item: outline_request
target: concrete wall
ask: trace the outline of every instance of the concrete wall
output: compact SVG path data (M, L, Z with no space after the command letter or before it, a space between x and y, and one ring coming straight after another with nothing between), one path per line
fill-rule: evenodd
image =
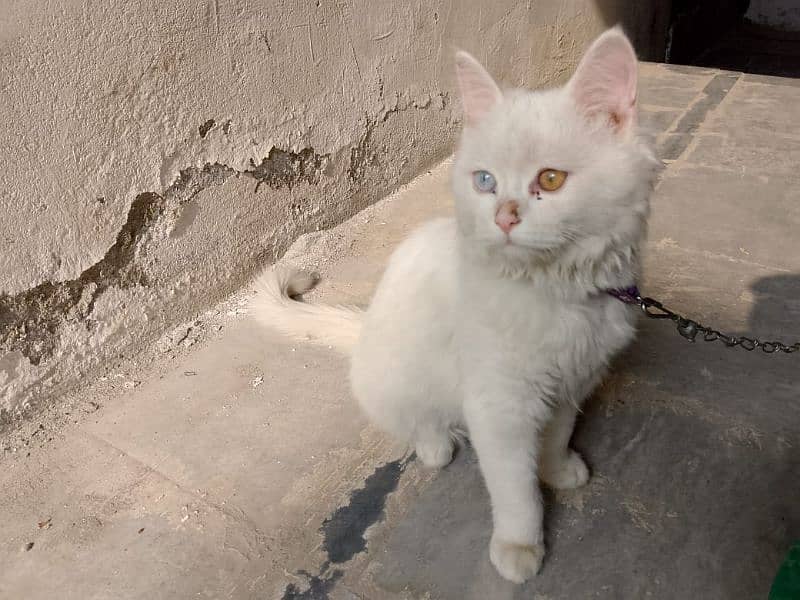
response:
M476 53L502 81L533 86L560 81L568 74L586 43L608 25L623 20L647 59L661 50L668 9L663 2L518 1L464 2L453 0L366 1L146 0L15 0L0 4L0 417L5 425L115 362L143 351L164 331L244 284L257 268L277 258L298 235L336 224L402 184L451 152L460 112L451 74L451 51L458 46Z

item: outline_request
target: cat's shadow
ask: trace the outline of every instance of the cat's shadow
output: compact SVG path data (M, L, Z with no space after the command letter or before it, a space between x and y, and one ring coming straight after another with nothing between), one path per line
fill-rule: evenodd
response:
M779 339L789 344L800 341L800 274L782 274L765 277L758 280L751 286L751 291L754 297L754 304L748 319L748 330L744 333L751 337L757 337Z

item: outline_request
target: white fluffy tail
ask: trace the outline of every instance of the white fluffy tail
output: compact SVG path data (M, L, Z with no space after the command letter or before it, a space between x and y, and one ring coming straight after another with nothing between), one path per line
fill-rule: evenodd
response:
M363 313L360 309L345 307L307 304L291 298L309 291L316 286L320 279L317 274L289 267L273 269L269 268L256 278L255 287L257 294L250 302L250 312L261 325L275 329L296 340L307 341L320 345L331 346L348 353L357 342L361 328Z

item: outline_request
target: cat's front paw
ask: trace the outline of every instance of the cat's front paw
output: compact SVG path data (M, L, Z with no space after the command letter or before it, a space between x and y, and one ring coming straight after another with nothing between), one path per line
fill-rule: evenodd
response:
M545 552L543 544L528 545L516 543L506 542L493 535L490 544L490 560L500 575L509 581L520 584L537 574L540 568Z
M589 479L589 470L579 453L570 449L566 459L562 459L558 461L544 461L540 468L540 478L545 484L554 489L572 489L580 487L586 484Z
M454 442L448 437L443 437L440 439L433 441L417 442L415 449L416 453L426 468L441 468L446 466L452 461L454 452Z

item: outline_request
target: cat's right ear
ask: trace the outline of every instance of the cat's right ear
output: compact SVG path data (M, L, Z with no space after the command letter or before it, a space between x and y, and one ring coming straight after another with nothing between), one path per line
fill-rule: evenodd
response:
M637 57L629 40L620 27L614 27L601 34L586 52L569 83L568 87L580 110L589 116L606 115L611 126L618 131L622 132L630 129L635 122L636 112L637 80Z
M502 94L493 79L477 60L468 53L463 51L458 51L455 56L456 72L462 100L465 119L467 125L476 125L502 98Z

